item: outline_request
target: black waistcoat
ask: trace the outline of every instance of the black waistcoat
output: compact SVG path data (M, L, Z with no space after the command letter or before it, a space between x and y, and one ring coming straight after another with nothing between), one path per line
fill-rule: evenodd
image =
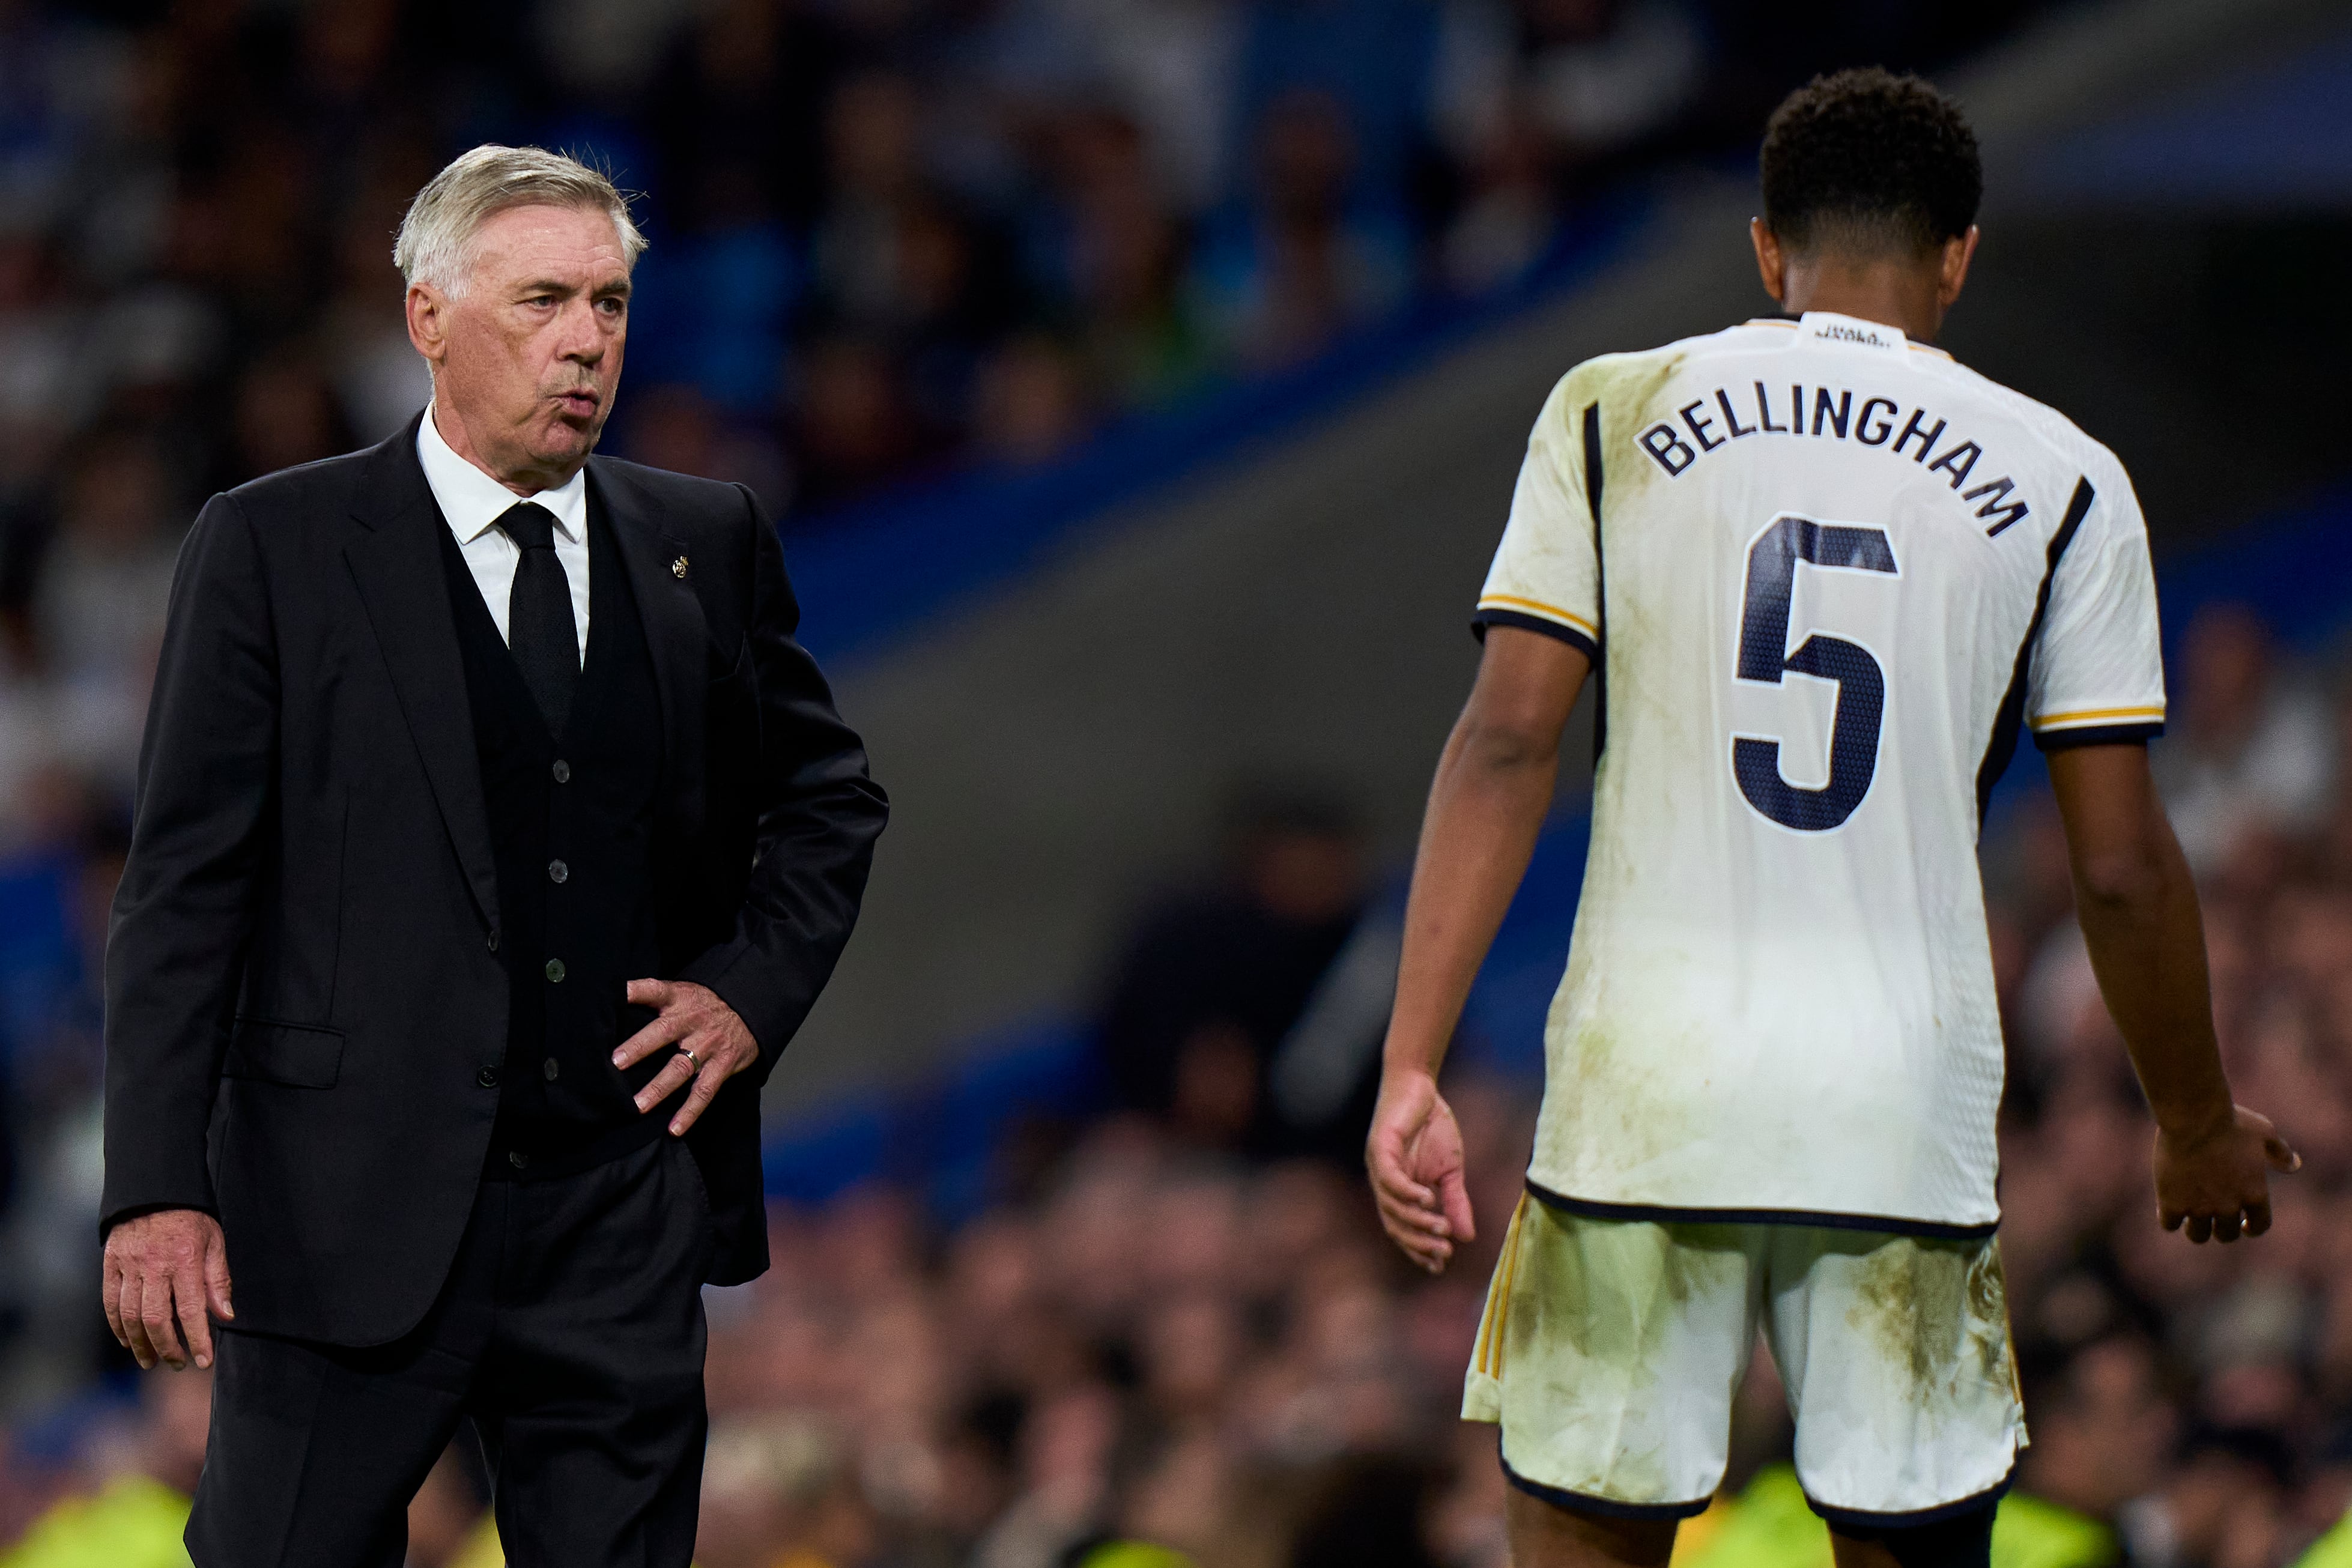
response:
M590 642L563 736L551 737L453 536L439 529L496 858L500 954L512 995L505 1061L494 1069L500 1103L487 1168L491 1176L558 1175L614 1158L660 1134L667 1122L662 1108L640 1115L630 1099L670 1055L665 1051L625 1074L611 1065L613 1049L654 1015L625 1001L627 981L658 975L650 850L662 745L658 685L626 570L609 524L590 507Z

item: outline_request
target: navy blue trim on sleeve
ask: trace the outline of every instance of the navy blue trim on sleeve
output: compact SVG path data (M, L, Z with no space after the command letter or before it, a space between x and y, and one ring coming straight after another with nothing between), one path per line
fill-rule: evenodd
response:
M2130 724L2071 727L2034 732L2034 742L2038 749L2045 753L2093 746L2133 744L2143 745L2164 735L2166 727L2162 720Z
M1580 630L1537 615L1500 609L1483 609L1474 616L1471 628L1474 635L1483 643L1486 628L1491 625L1508 626L1539 632L1563 642L1576 648L1595 663L1600 659L1600 649L1594 640Z
M2047 613L2054 579L2063 556L2095 500L2095 491L2085 476L2079 479L2061 524L2049 541L2033 610L2014 660L2011 680L2000 706L1977 776L1977 795L1980 827L1988 816L1993 788L2013 759L2029 686L2031 662Z
M1597 402L1585 406L1581 423L1588 507L1593 528L1592 538L1594 555L1596 621L1601 639L1606 639L1608 597L1606 584L1605 532L1602 523L1602 502L1604 488L1603 455L1600 409ZM1593 758L1596 769L1606 744L1609 714L1607 668L1596 653L1593 674L1595 695Z

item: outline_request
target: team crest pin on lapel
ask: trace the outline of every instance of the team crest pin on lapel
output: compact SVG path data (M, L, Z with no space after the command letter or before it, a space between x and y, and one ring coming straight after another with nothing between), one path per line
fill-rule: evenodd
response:
M688 575L688 559L682 554L670 562L670 568L674 575L678 579L683 580Z

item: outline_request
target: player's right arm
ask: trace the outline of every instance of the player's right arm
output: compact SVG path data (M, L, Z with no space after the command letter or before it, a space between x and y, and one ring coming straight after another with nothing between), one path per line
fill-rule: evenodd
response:
M2158 1124L2155 1173L2159 1219L2168 1230L2185 1227L2192 1242L2260 1235L2270 1227L2267 1170L2292 1171L2301 1164L2265 1116L2233 1103L2214 1033L2200 910L2193 879L2155 789L2144 745L2096 745L2053 751L2048 762L2068 841L2078 918L2106 1007L2124 1039Z
M1412 877L1395 1004L1385 1045L1381 1092L1367 1145L1367 1164L1384 1229L1411 1259L1433 1272L1443 1270L1456 1242L1474 1239L1459 1133L1436 1085L1437 1073L1478 968L1526 869L1552 799L1562 733L1591 666L1588 653L1570 642L1517 626L1490 624L1475 688L1445 746L1431 792Z
M1464 1184L1462 1144L1452 1113L1436 1090L1436 1076L1477 970L1523 874L1552 798L1561 734L1601 644L1600 479L1586 454L1599 445L1599 405L1579 396L1581 366L1558 382L1533 426L1502 539L1481 592L1475 619L1486 645L1474 689L1442 755L1428 804L1409 898L1398 986L1366 1156L1380 1216L1391 1238L1420 1266L1437 1272L1475 1229Z

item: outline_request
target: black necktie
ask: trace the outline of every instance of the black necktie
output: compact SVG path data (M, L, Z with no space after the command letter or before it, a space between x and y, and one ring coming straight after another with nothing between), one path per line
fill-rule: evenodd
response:
M509 644L551 736L562 737L582 667L570 583L553 546L553 514L535 503L522 502L509 509L496 523L517 545L520 552L509 597Z

